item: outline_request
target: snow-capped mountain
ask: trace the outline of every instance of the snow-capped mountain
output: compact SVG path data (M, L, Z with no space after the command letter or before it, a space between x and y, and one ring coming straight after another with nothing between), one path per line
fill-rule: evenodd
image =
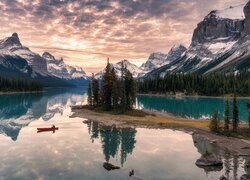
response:
M158 52L150 54L148 60L139 67L134 64L131 63L127 60L123 60L115 64L110 64L115 70L117 75L120 76L121 76L121 72L122 62L126 68L131 72L134 78L138 78L143 77L146 73L151 72L151 71L176 60L180 58L182 54L186 51L186 48L182 45L175 45L177 46L173 46L167 54L162 53ZM103 70L95 74L95 78L100 79L101 79L105 71L106 70Z
M40 80L45 86L64 86L86 83L88 80L85 73L81 68L77 67L76 68L65 64L63 61L64 60L60 61L49 59L54 56L49 57L49 55L45 53L44 58L37 53L32 52L30 49L22 45L19 38L17 33L13 33L12 36L0 40L0 75L30 79Z
M48 72L54 76L62 79L78 81L78 82L82 80L82 81L86 80L85 81L89 80L86 74L83 70L83 69L79 67L75 67L65 64L65 63L61 57L61 59L57 59L51 54L47 52L44 52L42 56L46 61L47 62L47 66Z
M166 54L158 52L154 53L151 54L146 62L147 63L142 64L142 66L140 68L144 70L149 72L164 65L169 64L171 62L172 62L181 57L181 56L186 50L186 48L182 45L177 45L173 47L172 47L170 51Z
M203 21L198 24L193 34L192 42L188 49L183 53L179 59L152 71L148 73L145 77L153 76L157 74L163 76L168 73L178 73L182 72L184 73L195 72L203 74L212 72L221 71L227 72L230 71L236 71L250 68L250 6L250 0L245 7L244 5L232 6L224 10L212 11L205 17Z
M140 77L141 76L145 74L147 72L143 70L134 64L131 63L127 60L123 60L115 64L110 63L110 66L115 69L115 71L118 77L122 76L121 75L121 71L122 65L123 63L124 67L131 72L134 78ZM102 78L105 71L105 69L95 74L95 78L100 79Z
M20 41L17 33L13 33L12 36L6 38L2 40L0 40L0 49L1 65L5 66L6 68L11 67L11 61L7 61L9 62L7 64L6 58L20 59L28 61L27 62L28 66L30 66L32 70L32 76L36 76L37 73L43 75L48 75L47 72L47 66L46 62L40 55L35 53L31 51L26 47L22 45ZM25 73L26 73L30 70L27 66L27 65L22 68L19 70Z
M167 60L166 61L167 57L167 54L162 53L158 52L157 52L150 54L150 55L147 61L145 62L147 63L143 63L141 67L142 69L146 71L150 71L154 69L158 68L165 64Z

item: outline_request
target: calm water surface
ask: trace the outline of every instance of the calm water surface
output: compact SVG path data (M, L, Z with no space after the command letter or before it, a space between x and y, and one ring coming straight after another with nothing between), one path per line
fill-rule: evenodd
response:
M40 94L28 94L0 95L1 102L0 107L0 179L108 179L134 179L129 177L129 171L135 170L135 178L148 179L166 179L175 180L184 179L188 180L217 179L221 176L224 175L232 179L238 179L249 171L245 167L246 160L232 155L223 149L219 149L216 145L201 141L194 136L180 131L133 128L122 129L103 127L97 123L91 122L83 123L83 119L77 118L68 118L72 114L70 107L72 105L86 103L86 91L83 87L76 89L51 89L44 93ZM195 161L206 151L214 153L222 157L224 164L223 168L209 169L203 169L196 166ZM52 133L37 133L36 128L50 126L54 124L59 127L59 131ZM120 170L108 171L103 168L103 162L109 162L122 168Z
M224 98L220 98L198 97L175 97L153 96L149 96L141 95L137 97L137 101L136 106L139 108L143 108L153 110L157 110L159 111L172 113L183 117L199 119L207 119L211 117L211 116L214 112L218 112L220 117L223 118L225 102L227 100ZM243 121L247 122L248 120L248 111L246 105L247 102L250 102L250 98L247 98L243 99L238 99L239 115L240 120ZM232 99L230 99L230 107L232 110ZM231 115L232 117L232 113L231 111Z

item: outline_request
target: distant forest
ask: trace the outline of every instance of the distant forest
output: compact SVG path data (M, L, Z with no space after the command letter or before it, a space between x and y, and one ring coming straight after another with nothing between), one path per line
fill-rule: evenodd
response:
M226 95L235 94L239 96L250 96L250 72L242 72L237 74L210 74L206 75L192 74L169 74L164 77L158 76L154 78L148 78L143 80L139 80L137 86L138 84L138 93L157 93L166 94L170 93L173 94L180 93L184 93L187 95L194 95L217 96L221 96Z
M31 91L39 91L43 90L43 87L41 83L37 81L26 80L20 79L15 79L11 78L3 77L0 76L0 91L3 92L12 92L16 91L20 92Z

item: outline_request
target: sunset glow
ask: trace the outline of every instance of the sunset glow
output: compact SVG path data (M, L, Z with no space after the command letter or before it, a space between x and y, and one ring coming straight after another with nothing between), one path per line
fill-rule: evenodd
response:
M41 54L45 51L49 51L57 57L63 57L65 61L69 64L81 66L88 74L92 72L97 72L102 69L105 65L107 57L114 63L126 58L137 65L140 65L146 60L151 52L161 52L166 53L175 44L182 44L189 46L192 36L193 30L199 21L213 9L222 9L228 7L232 4L245 4L248 0L213 0L209 1L203 0L129 0L125 1L119 0L110 0L41 0L0 0L0 39L10 35L14 32L17 32L23 45L31 48L32 50Z

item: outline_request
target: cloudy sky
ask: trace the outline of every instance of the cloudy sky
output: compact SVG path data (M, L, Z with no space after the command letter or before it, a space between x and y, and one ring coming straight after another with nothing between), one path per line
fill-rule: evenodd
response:
M105 64L108 56L113 63L123 59L127 59L136 64L140 65L145 62L151 52L162 52L166 53L173 45L181 43L188 46L192 37L193 30L199 22L213 9L223 9L233 5L245 4L248 0L144 0L0 0L0 39L10 35L14 32L18 32L22 44L29 47L34 51L41 53L45 51L49 51L58 57L62 56L68 64L82 66L87 73L96 72L103 68Z

